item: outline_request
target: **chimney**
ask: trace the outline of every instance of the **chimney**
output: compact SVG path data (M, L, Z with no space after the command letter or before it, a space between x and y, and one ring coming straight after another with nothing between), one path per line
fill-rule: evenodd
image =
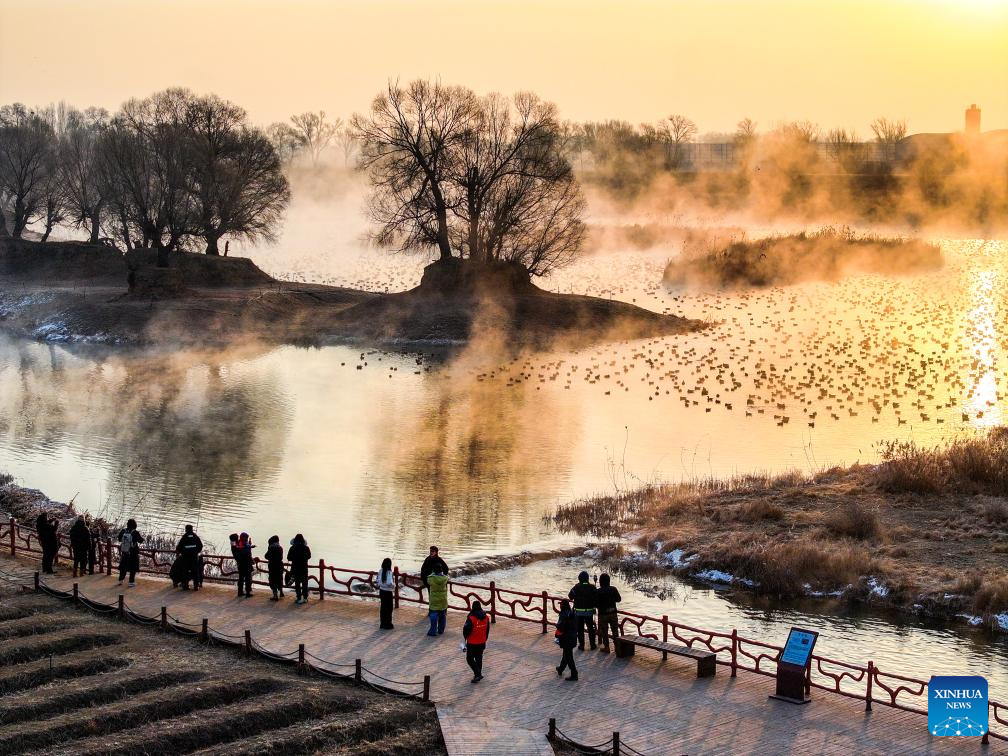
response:
M971 104L970 108L965 111L965 132L968 134L978 134L980 131L980 125L981 111L975 104Z

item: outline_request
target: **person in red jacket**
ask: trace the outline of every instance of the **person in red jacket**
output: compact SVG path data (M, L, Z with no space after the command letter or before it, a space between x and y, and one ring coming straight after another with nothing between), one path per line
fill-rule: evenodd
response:
M463 627L463 635L466 640L466 660L474 675L471 683L477 683L483 679L482 671L483 657L490 629L490 619L483 609L480 601L474 600L469 614Z

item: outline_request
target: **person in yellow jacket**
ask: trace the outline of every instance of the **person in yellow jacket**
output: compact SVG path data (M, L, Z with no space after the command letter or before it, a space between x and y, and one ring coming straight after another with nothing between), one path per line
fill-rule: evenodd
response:
M444 634L446 625L448 598L448 576L439 569L434 573L428 576L429 602L429 614L430 628L427 636L433 636Z

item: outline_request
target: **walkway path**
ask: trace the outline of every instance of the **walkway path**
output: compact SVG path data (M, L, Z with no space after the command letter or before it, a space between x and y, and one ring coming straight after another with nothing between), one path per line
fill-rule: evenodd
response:
M251 599L236 599L233 587L208 585L198 593L173 590L167 581L141 577L136 588L117 587L115 578L95 575L78 579L81 593L95 600L114 604L121 592L135 612L156 616L163 605L177 619L197 625L204 616L220 632L239 635L248 627L256 641L271 651L285 654L305 642L307 652L334 662L352 662L357 657L378 674L401 680L420 680L426 673L432 676L431 694L442 714L442 729L451 754L549 754L545 736L549 717L555 717L559 728L584 744L603 742L616 730L624 742L645 754L917 754L954 752L981 747L955 738L933 738L928 734L925 717L879 705L866 716L862 702L820 692L808 706L795 706L767 699L773 680L742 671L735 680L720 666L716 678L696 679L695 665L674 657L663 663L659 654L643 652L629 661L590 651L578 654L580 682L565 682L554 674L560 655L551 635L541 635L535 626L502 619L493 626L485 659L485 681L474 686L460 646L462 615L450 612L447 633L439 638L426 637L426 617L414 606L396 611L394 631L378 631L377 602L329 597L296 607L290 597L281 602L268 601L268 591L259 588ZM68 591L74 580L65 572L49 582ZM17 571L27 576L36 567L18 559ZM1 558L0 569L11 571L16 564L9 556ZM993 740L986 753L1002 753L1004 744Z

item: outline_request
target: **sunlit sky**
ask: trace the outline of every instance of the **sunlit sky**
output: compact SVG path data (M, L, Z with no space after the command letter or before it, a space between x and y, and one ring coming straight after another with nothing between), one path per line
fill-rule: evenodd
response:
M701 132L730 131L741 117L752 117L764 128L785 120L807 118L827 126L853 127L863 134L876 115L907 119L911 132L961 130L964 108L974 101L983 109L983 129L1008 127L1008 0L753 0L513 2L427 0L346 2L313 0L0 0L0 102L95 104L113 109L127 98L176 84L217 93L246 107L254 121L266 123L312 108L343 116L363 109L388 79L433 76L482 91L532 90L557 103L566 118L652 121L677 111L694 118Z

